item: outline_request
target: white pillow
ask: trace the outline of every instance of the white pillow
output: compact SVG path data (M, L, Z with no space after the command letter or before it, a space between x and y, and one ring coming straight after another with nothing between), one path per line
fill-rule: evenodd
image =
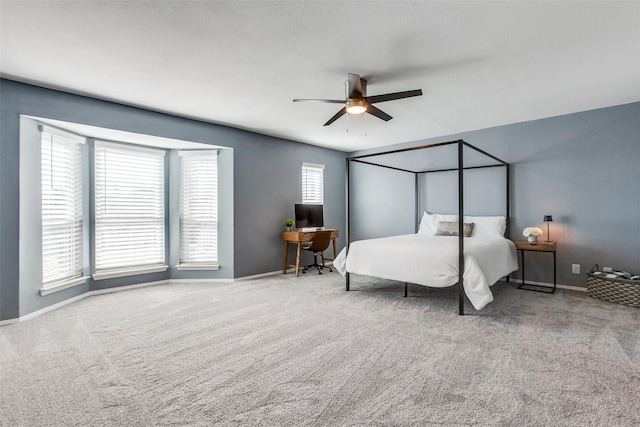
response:
M441 221L446 222L455 222L458 220L458 216L454 214L453 215L447 214L431 214L425 211L421 220L418 232L418 234L435 235L438 228L438 225Z
M474 222L473 237L503 237L506 230L506 218L503 216L464 216L464 222Z

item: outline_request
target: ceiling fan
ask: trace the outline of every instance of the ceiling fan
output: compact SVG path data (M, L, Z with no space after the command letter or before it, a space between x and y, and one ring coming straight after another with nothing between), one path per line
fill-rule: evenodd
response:
M421 89L399 92L370 96L366 95L366 80L356 74L348 73L348 78L345 85L346 93L346 100L316 99L293 99L293 102L313 102L342 104L346 105L323 125L328 126L346 113L353 114L357 114L368 113L385 121L389 121L393 117L372 105L376 103L412 97L423 95Z

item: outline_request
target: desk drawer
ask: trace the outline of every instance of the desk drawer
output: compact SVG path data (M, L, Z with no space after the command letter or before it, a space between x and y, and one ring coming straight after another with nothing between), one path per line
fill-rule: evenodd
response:
M288 231L283 231L282 234L282 239L286 241L293 242L304 242L313 240L315 233L313 232Z
M302 242L310 241L314 239L315 233L313 232L299 232L298 235L298 240Z
M290 231L282 231L282 240L289 242L305 242L312 241L315 235L315 231L309 231L309 232L297 230ZM332 233L331 234L331 239L336 239L339 235L339 231L336 229L330 229Z

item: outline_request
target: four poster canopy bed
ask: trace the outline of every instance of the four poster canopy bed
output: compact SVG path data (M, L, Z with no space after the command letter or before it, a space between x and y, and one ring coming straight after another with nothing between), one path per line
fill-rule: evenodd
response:
M457 140L350 157L346 159L347 211L346 246L334 261L334 265L346 279L346 290L350 291L350 273L404 282L407 297L407 283L433 287L458 286L458 313L464 315L464 294L478 311L494 299L489 287L518 268L515 246L508 238L508 222L510 210L509 185L509 164L502 160L462 140ZM351 197L350 166L353 162L415 174L415 222L419 224L417 233L390 237L351 241ZM465 216L464 203L464 173L470 169L505 168L505 216ZM458 214L421 213L419 203L419 176L439 172L457 172L458 203ZM444 168L429 164L426 169L415 167L416 151L434 149L441 154L445 148L455 153ZM403 153L409 153L414 166L404 167L400 156Z

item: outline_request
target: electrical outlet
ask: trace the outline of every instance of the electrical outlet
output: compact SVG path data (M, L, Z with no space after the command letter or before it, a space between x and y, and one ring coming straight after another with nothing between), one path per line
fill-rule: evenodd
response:
M603 272L612 272L612 268L610 267L603 267Z
M572 274L580 274L580 264L572 264Z

